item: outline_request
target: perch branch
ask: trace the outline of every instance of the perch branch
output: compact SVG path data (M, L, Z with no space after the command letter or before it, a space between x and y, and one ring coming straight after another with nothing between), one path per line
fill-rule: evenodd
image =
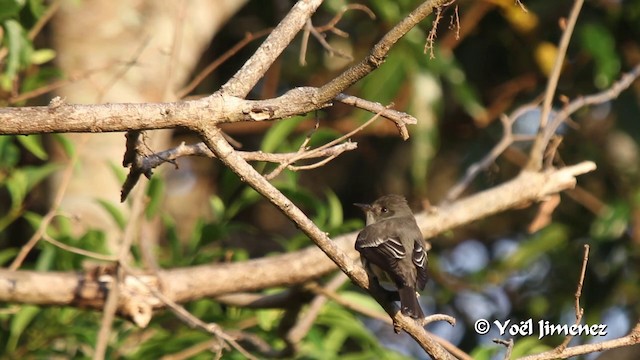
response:
M209 264L185 268L163 269L155 275L139 275L140 280L148 284L159 282L163 284L163 293L178 303L190 301L201 298L248 291L254 291L276 287L286 287L310 281L335 270L336 266L317 247L313 246L295 252L235 263ZM575 184L575 176L594 170L596 166L589 161L558 170L550 169L542 173L525 171L515 178L496 187L439 207L434 210L415 213L424 238L430 238L452 229L509 209L544 199L550 194L572 188ZM108 275L98 277L67 272L14 271L0 268L0 302L8 302L49 305L68 305L101 310L104 303L104 289L111 281ZM346 254L350 265L357 260L358 254L353 247L357 231L331 239L331 245L339 248L341 253ZM163 306L152 301L148 301L155 309ZM135 286L125 278L124 286ZM150 295L136 294L144 299ZM209 281L212 277L220 280L215 282ZM120 311L120 315L126 316L126 312ZM283 267L283 262L289 266Z

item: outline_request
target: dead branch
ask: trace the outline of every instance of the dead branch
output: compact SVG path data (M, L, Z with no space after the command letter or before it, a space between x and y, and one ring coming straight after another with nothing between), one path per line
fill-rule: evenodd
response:
M548 118L551 111L552 102L556 89L564 61L567 49L573 33L574 28L584 0L576 0L570 13L566 28L563 31L553 69L548 81L543 102L538 135L530 152L530 159L527 168L531 170L538 170L542 168L542 163L544 151L547 145L548 141L544 141L546 137L545 135Z
M477 162L468 167L465 174L448 192L445 198L447 202L453 201L463 193L480 172L486 169L508 148L514 143L518 141L530 141L530 137L515 135L512 131L513 124L522 114L535 108L536 105L528 104L515 109L510 116L502 115L500 118L503 128L503 134L500 140L487 155ZM597 104L601 104L616 98L620 95L620 93L630 87L632 83L640 77L640 64L637 64L632 70L622 75L609 89L583 97L579 97L567 104L562 110L557 112L545 128L542 141L547 144L555 133L560 125L573 114L577 111L587 106Z
M623 337L611 340L601 342L568 347L560 351L557 349L553 349L539 354L523 357L518 360L539 360L558 359L560 358L565 359L580 355L612 349L620 347L632 345L640 343L640 323L638 323L630 332L629 334Z

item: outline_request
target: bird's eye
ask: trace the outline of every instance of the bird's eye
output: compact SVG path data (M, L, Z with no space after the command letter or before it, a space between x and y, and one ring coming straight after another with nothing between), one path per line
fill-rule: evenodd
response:
M381 212L386 213L388 212L388 209L386 207L382 207L381 210Z

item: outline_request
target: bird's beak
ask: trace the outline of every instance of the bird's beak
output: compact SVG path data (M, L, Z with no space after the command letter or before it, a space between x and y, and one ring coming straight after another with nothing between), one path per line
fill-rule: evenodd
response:
M352 204L358 207L366 213L366 212L371 211L371 207L372 208L370 204L358 203L356 203Z

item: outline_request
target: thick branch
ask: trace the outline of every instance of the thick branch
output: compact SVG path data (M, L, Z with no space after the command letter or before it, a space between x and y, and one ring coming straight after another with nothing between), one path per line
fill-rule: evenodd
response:
M164 292L175 301L180 302L232 293L258 290L280 286L289 286L306 282L335 270L337 266L314 246L299 251L237 263L214 264L163 270L158 273L158 280ZM572 188L575 183L575 176L591 171L596 167L592 162L587 162L558 170L550 170L544 173L525 172L509 182L429 212L420 212L416 216L423 235L428 238L449 230L526 203L539 201L550 194ZM109 282L109 276L89 277L75 273L23 271L11 271L0 268L0 302L11 302L50 305L76 305L98 309L103 306L105 290ZM345 262L352 264L359 256L353 247L357 231L330 239L331 244L346 256ZM219 279L212 283L211 278Z

